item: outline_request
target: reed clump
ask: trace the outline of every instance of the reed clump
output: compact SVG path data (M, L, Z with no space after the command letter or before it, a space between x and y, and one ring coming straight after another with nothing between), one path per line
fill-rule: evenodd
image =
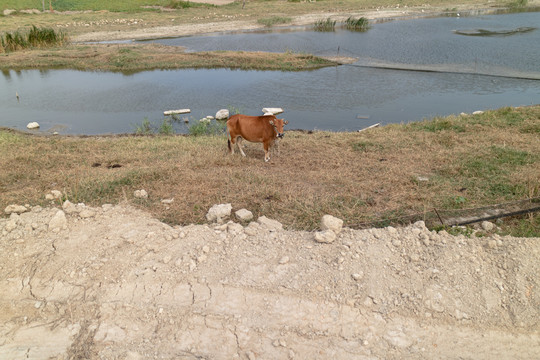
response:
M314 25L314 27L315 31L326 32L336 31L335 30L336 21L331 19L332 18L328 18L325 20L318 20Z
M5 33L4 35L0 36L0 52L10 52L32 48L43 48L64 45L68 40L67 35L60 31L56 31L51 28L39 28L33 25L31 29L27 32L18 31Z
M368 30L370 26L367 18L363 17L356 19L352 17L349 17L345 22L345 26L347 30L351 31L355 31L364 32Z

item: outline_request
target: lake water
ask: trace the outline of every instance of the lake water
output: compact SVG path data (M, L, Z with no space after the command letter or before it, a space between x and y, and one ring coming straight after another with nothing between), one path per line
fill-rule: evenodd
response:
M248 71L217 69L150 71L132 74L54 70L5 71L0 76L0 125L25 130L27 122L36 121L41 125L40 131L54 130L68 134L130 133L146 118L156 124L163 120L163 110L190 108L193 113L185 115L193 121L224 108L234 108L248 114L260 114L263 107L282 107L290 129L357 130L376 123L387 124L413 121L434 116L511 106L540 104L540 29L508 36L497 35L497 32L526 27L536 27L540 22L540 12L518 14L402 20L376 24L366 33L357 33L341 30L331 33L292 30L276 32L252 32L158 40L171 45L186 46L190 51L219 50L301 51L321 55L337 55L353 56L359 59L355 64L304 72ZM478 29L489 29L495 36L468 36L456 34L455 30L472 32ZM176 123L177 131L185 131L185 127ZM20 101L14 96L17 91Z

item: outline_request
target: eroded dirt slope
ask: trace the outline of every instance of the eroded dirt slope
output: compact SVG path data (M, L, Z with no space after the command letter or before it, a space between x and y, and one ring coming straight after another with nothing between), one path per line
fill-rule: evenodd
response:
M70 205L63 209L34 207L31 211L0 220L0 359L284 359L536 359L540 358L540 301L539 280L540 240L492 236L478 238L454 237L445 233L433 234L420 223L401 229L343 230L332 244L316 243L313 233L282 230L280 223L263 219L248 224L196 225L173 228L132 207L104 205L101 209Z

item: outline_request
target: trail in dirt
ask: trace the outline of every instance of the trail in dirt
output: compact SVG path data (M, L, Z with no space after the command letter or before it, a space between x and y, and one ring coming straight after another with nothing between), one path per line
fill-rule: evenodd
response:
M261 219L246 225L235 223L171 227L134 208L108 205L98 208L66 204L65 209L33 207L31 211L0 219L0 359L92 358L145 359L149 358L182 359L383 359L422 358L527 359L540 358L540 303L539 280L540 240L493 236L469 238L430 232L421 222L408 227L362 230L343 229L333 243L324 244L314 241L314 233L283 230L278 222Z

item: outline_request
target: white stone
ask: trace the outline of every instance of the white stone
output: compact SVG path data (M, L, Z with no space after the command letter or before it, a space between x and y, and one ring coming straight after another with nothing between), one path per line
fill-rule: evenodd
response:
M177 109L179 110L174 110L164 111L164 115L166 116L169 115L180 114L189 113L192 111L189 109Z
M267 218L268 217L262 216L258 218L257 221L259 224L264 226L270 230L279 230L283 229L283 225L279 222L275 220Z
M336 238L336 234L331 230L324 230L322 231L316 232L314 236L315 240L320 243L332 243Z
M9 215L13 213L19 214L28 211L28 210L25 206L13 204L12 205L8 205L4 210L5 214Z
M290 260L288 256L284 256L279 260L279 264L287 264Z
M208 212L206 216L207 220L210 222L216 222L221 223L224 219L229 217L231 213L232 209L232 205L230 203L226 204L217 204L211 207Z
M134 196L137 198L144 198L144 199L148 198L148 193L143 189L141 190L137 190L134 192Z
M57 190L51 190L51 192L50 192L52 195L54 199L58 199L62 197L62 192Z
M235 214L238 219L242 221L250 221L253 219L253 215L252 212L246 209L241 209L237 211L236 210Z
M495 227L496 226L492 223L488 221L484 221L481 223L481 227L486 231L492 231Z
M266 114L267 113L271 113L269 114L274 115L279 114L283 112L283 109L281 108L264 108L263 107L262 112Z
M344 222L340 219L330 215L325 215L322 217L321 224L321 230L332 230L336 235L340 233L342 229L343 223Z
M484 113L484 111L475 111L471 114L476 115L480 115Z
M363 279L364 275L364 273L362 272L358 272L360 273L355 273L351 275L352 277L355 281L359 281Z
M169 205L167 204L172 204L174 202L174 198L170 198L172 199L165 199L161 200L161 203L165 204Z
M88 209L83 209L79 214L80 217L83 218L90 218L95 216L96 214L96 212L92 210Z
M215 118L218 120L224 120L229 118L229 110L227 109L221 109L216 113Z
M49 223L49 230L58 230L67 228L67 220L64 211L60 210L57 211L57 212L52 218Z
M36 129L40 127L40 125L36 122L31 122L27 124L27 128L30 129Z

